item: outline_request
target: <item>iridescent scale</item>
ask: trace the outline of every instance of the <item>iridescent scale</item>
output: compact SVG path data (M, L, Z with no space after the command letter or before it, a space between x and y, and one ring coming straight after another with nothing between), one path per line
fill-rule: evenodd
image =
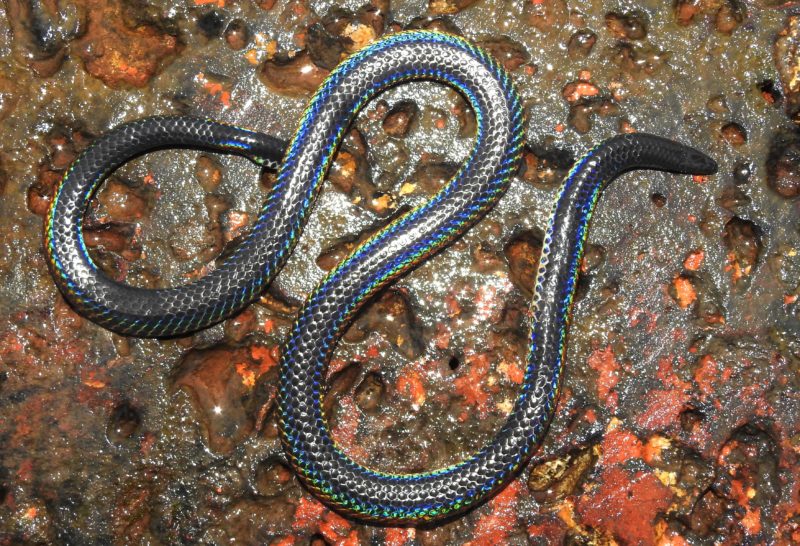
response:
M615 137L589 151L570 173L556 201L544 243L531 310L530 348L525 378L513 410L492 441L468 459L450 467L419 474L397 475L375 471L355 463L331 439L322 409L325 373L336 344L357 312L378 290L451 242L482 218L500 200L517 168L523 144L522 106L506 72L487 54L459 37L417 30L385 37L346 60L329 76L312 99L285 156L276 183L248 237L218 269L190 285L160 290L142 290L113 282L99 271L85 250L80 223L92 192L108 173L133 155L158 147L182 145L208 148L245 155L260 163L276 163L284 144L265 135L203 120L183 118L151 118L123 126L96 141L74 164L55 197L46 227L47 251L58 287L78 310L110 329L133 335L160 336L181 334L216 323L246 306L267 286L294 247L339 142L362 105L385 88L412 79L434 80L456 88L470 103L476 115L477 137L468 158L446 186L429 201L404 215L365 242L325 277L304 304L282 351L279 402L281 436L289 462L309 489L335 509L358 518L388 524L416 524L446 518L474 507L508 483L531 456L551 420L558 393L571 306L589 222L602 188L619 174L630 169L647 168L699 174L715 173L716 163L696 150L653 135L638 134Z

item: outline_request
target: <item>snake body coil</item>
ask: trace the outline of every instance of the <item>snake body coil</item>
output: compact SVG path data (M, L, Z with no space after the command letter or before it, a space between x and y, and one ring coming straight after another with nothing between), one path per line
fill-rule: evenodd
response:
M311 100L279 171L278 180L247 238L218 269L190 285L160 290L142 290L118 284L104 276L92 262L83 243L80 219L96 186L114 168L136 153L164 146L197 146L239 153L262 163L277 161L283 144L261 134L206 121L181 118L153 118L125 126L100 139L75 162L54 199L46 229L48 257L58 286L76 308L105 327L127 334L161 336L183 333L218 322L253 301L284 264L301 231L333 155L349 123L367 100L391 85L412 79L430 79L455 87L471 103L477 122L476 140L466 162L443 189L428 202L402 216L361 245L323 279L303 306L282 352L279 398L281 436L289 461L306 486L332 506L355 517L381 523L414 524L448 517L477 505L513 478L541 440L553 413L561 374L569 315L589 222L601 189L622 172L640 167L698 174L715 173L716 163L699 151L656 136L641 134L617 136L588 152L571 171L557 199L544 242L532 306L532 327L525 379L513 410L493 440L469 459L448 468L413 475L394 475L371 470L352 461L331 439L322 409L325 372L337 342L357 312L378 290L448 244L478 221L500 199L517 167L523 142L521 104L506 73L484 52L458 37L418 30L391 35L362 50L338 66Z

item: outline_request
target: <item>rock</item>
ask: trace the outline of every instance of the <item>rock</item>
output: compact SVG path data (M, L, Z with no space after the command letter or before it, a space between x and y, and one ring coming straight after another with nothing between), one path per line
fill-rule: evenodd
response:
M488 50L503 67L509 71L514 71L530 60L530 55L523 45L505 36L484 39L478 41L478 45Z
M729 35L737 28L741 25L745 18L746 14L746 8L740 4L738 0L730 0L724 2L717 12L715 19L715 27L718 32Z
M250 394L256 378L249 352L244 348L234 348L223 345L203 350L192 350L185 355L178 366L173 386L173 390L184 389L191 394L196 418L204 432L208 448L217 453L228 454L253 430L253 423L245 409L245 400Z
M110 87L132 86L137 87L145 87L152 78L183 49L176 35L168 32L155 24L141 22L131 18L127 12L128 7L117 0L87 0L88 19L85 34L75 42L75 52L82 61L88 73L102 81Z
M222 14L216 10L212 10L202 14L197 17L196 22L198 30L205 38L209 39L218 38L222 33L224 22Z
M800 196L800 134L793 132L779 132L773 137L767 159L766 167L767 175L767 185L778 194L788 199Z
M142 250L140 245L134 241L135 233L135 226L131 224L111 222L97 225L84 226L84 240L87 247L95 249L101 253L110 252L115 253L127 261L134 261L141 258Z
M423 352L424 346L421 326L418 322L406 292L402 290L389 288L376 299L369 303L345 334L344 339L349 342L357 342L366 339L371 332L378 333L408 359L418 358Z
M248 307L233 317L225 321L224 326L224 330L227 338L236 343L243 341L246 336L256 329L258 325L256 315L252 308Z
M382 126L384 131L387 135L399 138L405 137L416 123L419 113L419 109L415 102L408 100L397 102L387 114L383 121Z
M541 463L531 469L527 484L537 502L545 504L557 503L567 496L577 492L582 480L594 466L597 460L597 453L591 448L574 451L564 456Z
M736 164L733 169L733 176L734 182L738 185L745 184L749 182L752 175L753 169L753 164L747 161L743 161Z
M204 154L197 157L195 164L194 174L200 185L206 192L215 192L222 180L222 167L218 160L210 156Z
M723 238L725 245L729 250L729 265L734 283L742 278L750 275L759 261L762 249L762 229L751 221L734 216L725 226Z
M459 12L471 6L477 2L477 0L429 0L428 7L428 11L434 15L451 15Z
M130 438L138 431L141 424L141 416L138 409L126 401L116 406L111 413L107 429L107 437L110 442L114 444L121 444L126 440Z
M235 19L229 23L224 32L224 37L226 42L230 48L237 51L243 49L248 43L250 39L250 31L245 21L241 19Z
M527 182L548 187L561 182L572 165L573 159L569 153L563 150L555 149L534 148L526 146L523 151L523 159L519 175Z
M527 298L531 296L536 283L539 259L542 249L542 238L531 231L527 230L515 234L505 247L504 252L510 271L510 277L515 286L521 290Z
M706 104L706 108L711 112L720 114L727 113L729 110L726 99L724 95L715 95L710 97Z
M293 482L293 471L281 462L275 459L269 459L260 463L256 469L254 481L254 486L257 494L264 497L271 497L282 494Z
M525 8L526 19L529 25L542 32L549 32L553 30L558 30L564 27L568 20L568 10L565 0L538 0L535 2L526 3Z
M443 17L419 16L412 19L406 27L408 29L420 29L444 32L460 36L462 34L460 30L450 18L445 16Z
M717 203L722 207L734 213L739 213L743 207L745 207L751 203L751 199L738 187L735 185L731 185L725 187L718 198Z
M45 78L52 76L61 68L67 52L67 42L81 30L78 16L74 12L71 16L61 12L57 3L37 0L9 0L5 3L7 18L13 39L10 43L16 56L34 72L38 77Z
M581 29L572 34L569 40L567 47L568 54L571 59L580 59L588 57L592 50L597 40L597 35L589 29Z
M800 125L800 15L792 15L787 18L785 26L780 32L773 49L773 55L776 68L780 76L784 93L786 97L785 109L787 114L796 124Z
M331 70L337 66L345 54L345 49L340 40L337 36L333 36L327 31L323 25L318 23L308 28L308 34L306 42L307 51L314 65L326 70Z
M447 162L442 162L434 160L418 165L406 182L405 189L401 189L401 194L422 194L428 196L433 196L447 184L458 169L458 165Z
M0 121L5 120L15 109L19 100L19 95L17 85L11 80L0 76Z
M101 215L107 217L108 221L115 222L132 222L140 220L149 212L149 205L147 199L141 195L140 190L134 188L115 177L111 177L104 185L96 198L102 206Z
M356 389L355 394L355 403L361 410L367 413L373 412L379 407L386 390L384 383L380 376L376 373L370 373L364 378Z
M293 56L285 55L280 55L265 61L259 71L259 78L269 88L277 93L292 96L307 96L314 92L329 73L327 69L317 66L313 61L308 51L296 52Z
M738 124L734 122L729 122L722 126L720 130L720 138L727 142L731 145L737 147L747 143L747 136L745 130Z
M638 40L644 39L647 35L647 24L644 16L641 12L636 12L628 14L622 14L615 12L610 12L605 17L606 27L613 36L619 39Z

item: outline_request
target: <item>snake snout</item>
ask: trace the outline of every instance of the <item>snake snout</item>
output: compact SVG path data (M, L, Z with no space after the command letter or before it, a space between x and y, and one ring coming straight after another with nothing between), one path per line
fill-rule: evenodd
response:
M708 175L715 174L718 170L718 165L714 159L703 153L694 149L690 149L686 154L685 165L688 173L699 175Z

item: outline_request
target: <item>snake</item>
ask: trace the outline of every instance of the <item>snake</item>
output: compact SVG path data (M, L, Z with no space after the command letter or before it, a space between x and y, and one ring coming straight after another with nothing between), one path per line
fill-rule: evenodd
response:
M281 350L277 405L281 442L290 465L307 489L339 513L368 522L387 525L421 525L449 519L485 502L516 477L541 442L554 415L562 375L571 310L590 221L602 190L619 175L635 169L653 169L681 174L710 175L718 170L714 160L696 149L656 135L635 133L616 135L593 147L575 163L557 194L543 242L529 314L530 327L524 379L512 409L490 443L457 464L421 473L395 474L370 468L351 459L332 437L322 404L327 369L338 341L361 308L385 287L461 236L490 211L506 191L518 169L524 146L524 107L510 76L487 52L463 38L439 32L419 30L393 33L352 54L334 69L312 97L289 145L268 135L206 119L182 116L150 117L124 124L100 137L75 160L57 189L45 224L46 254L56 285L75 309L108 329L127 335L156 337L180 335L213 325L243 309L261 294L287 260L297 242L338 147L355 116L372 97L390 87L411 80L430 80L452 87L466 99L475 114L475 141L461 167L435 196L397 218L362 243L324 277L306 299ZM279 168L277 179L249 233L218 267L189 284L161 289L136 288L111 279L98 268L87 251L82 234L82 218L98 185L119 165L150 150L171 147L201 148L241 155L261 166Z

